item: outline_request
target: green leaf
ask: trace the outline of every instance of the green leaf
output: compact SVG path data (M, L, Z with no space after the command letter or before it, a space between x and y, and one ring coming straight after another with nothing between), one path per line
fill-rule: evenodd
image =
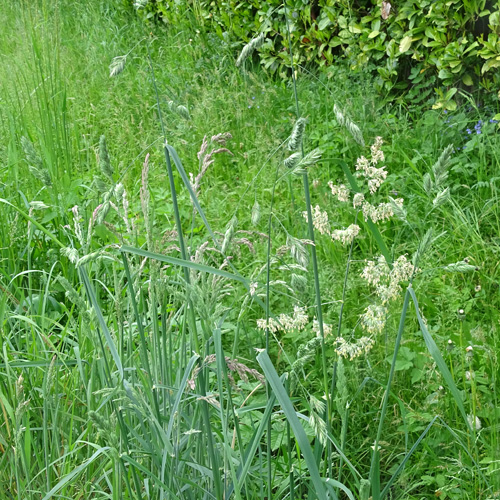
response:
M471 76L468 74L464 74L462 78L462 82L467 86L471 86L473 85L473 81Z
M180 159L175 149L171 146L167 144L165 146L169 153L190 195L192 201L197 211L202 219L205 226L216 246L218 245L217 240L205 215L203 210L193 189Z
M169 440L175 421L178 417L177 412L188 381L190 375L199 357L199 354L194 354L189 361L184 373L183 377L177 390L176 398L172 407L170 411L170 417L167 429L166 436Z
M324 17L323 20L322 18L318 24L318 28L321 32L323 30L332 24L332 22L328 17Z
M386 496L389 490L392 485L404 468L405 465L416 449L420 443L427 434L435 422L439 417L435 416L422 433L414 444L410 450L406 455L396 470L393 475L385 486L380 496L381 500Z
M404 53L408 51L411 45L412 41L412 37L410 36L406 36L401 40L399 48L400 53Z
M483 74L490 70L491 68L495 68L500 67L500 55L499 57L490 59L484 63L481 70L481 74Z
M327 485L329 489L329 491L333 494L335 493L332 487L338 488L345 492L347 496L350 500L355 500L354 496L349 488L348 488L343 484L336 480L331 478L325 478L327 479L323 479Z

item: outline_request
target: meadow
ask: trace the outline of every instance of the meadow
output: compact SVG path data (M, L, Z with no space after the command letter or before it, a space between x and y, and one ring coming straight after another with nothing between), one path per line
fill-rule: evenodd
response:
M187 9L185 22L174 27L147 23L120 0L7 1L0 11L0 395L0 499L277 499L468 499L500 499L499 331L500 327L500 139L498 123L500 92L457 92L457 110L433 109L432 103L374 91L373 75L339 63L322 70L295 65L287 75L270 74L254 57L260 41L220 40Z

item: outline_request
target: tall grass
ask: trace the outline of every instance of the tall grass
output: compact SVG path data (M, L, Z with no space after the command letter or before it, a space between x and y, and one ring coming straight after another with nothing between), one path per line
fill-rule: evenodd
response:
M296 68L290 82L276 82L248 60L238 62L231 43L222 43L198 25L183 24L177 33L157 31L154 37L122 4L9 4L2 14L6 28L0 36L11 73L0 77L2 150L0 221L1 260L0 337L0 480L6 498L198 499L203 498L379 499L386 498L498 498L497 299L498 204L493 173L499 162L487 149L498 141L493 128L450 159L444 171L437 168L446 138L434 129L445 125L435 111L411 118L368 93L364 77L353 77L344 89L342 67L335 83ZM366 141L383 134L389 175L379 195L406 198L400 217L377 223L328 194L327 181L344 182L351 197L365 188L355 169L356 159L371 152L352 134L357 121ZM406 252L415 267L399 296L387 307L384 328L359 345L362 313L379 298L359 275L369 260L381 254L389 269ZM315 205L330 215L330 235L354 223L363 227L347 247L315 229ZM203 164L196 155L206 135L235 155L214 155L197 190L190 179ZM302 108L307 119L296 157L285 151ZM443 176L439 191L426 192L426 174L437 183L436 172ZM127 53L125 65L109 79L109 65ZM14 30L26 35L27 42L14 44ZM226 145L218 143L221 132L231 132ZM451 198L435 200L447 188Z

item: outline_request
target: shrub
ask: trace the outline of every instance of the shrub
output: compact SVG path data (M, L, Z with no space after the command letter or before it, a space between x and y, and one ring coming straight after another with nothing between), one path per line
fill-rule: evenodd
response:
M418 100L431 93L430 89L448 87L451 92L439 91L435 106L453 110L456 105L452 98L458 88L495 90L499 85L499 76L496 70L500 65L500 2L496 0L406 0L394 5L387 1L371 0L359 0L352 2L345 0L287 0L286 7L278 0L229 0L218 2L203 0L189 3L188 13L209 30L214 30L221 38L238 40L244 43L261 32L267 36L259 51L260 62L268 71L285 74L289 65L287 14L295 65L314 65L327 68L337 60L346 60L351 69L374 72L377 76L377 86L380 91L418 89L414 96ZM186 18L186 5L178 0L136 0L134 4L140 14L148 19L156 19L175 27Z

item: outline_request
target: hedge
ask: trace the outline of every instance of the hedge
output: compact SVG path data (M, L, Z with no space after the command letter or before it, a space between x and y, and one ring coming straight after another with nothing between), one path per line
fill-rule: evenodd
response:
M261 33L266 34L265 42L259 49L260 62L268 71L286 73L290 67L286 15L291 36L295 65L308 66L312 64L328 69L337 60L346 60L352 69L373 72L376 76L376 85L382 91L413 88L415 100L437 88L438 98L435 107L454 108L453 96L460 87L471 91L480 88L492 91L499 88L500 46L500 0L400 0L393 3L383 0L287 0L286 5L278 0L213 1L203 0L136 0L134 4L139 14L174 27L185 21L187 14L195 17L198 23L226 40L239 40L244 43Z

